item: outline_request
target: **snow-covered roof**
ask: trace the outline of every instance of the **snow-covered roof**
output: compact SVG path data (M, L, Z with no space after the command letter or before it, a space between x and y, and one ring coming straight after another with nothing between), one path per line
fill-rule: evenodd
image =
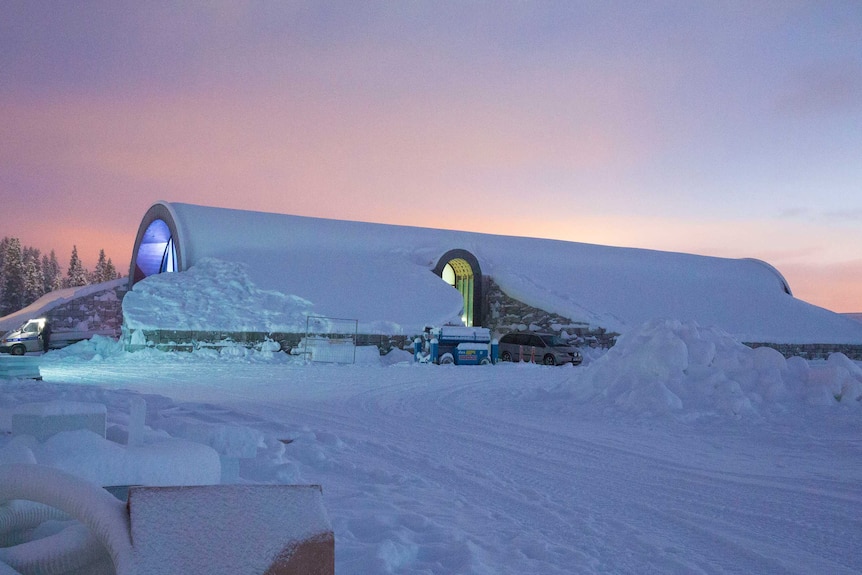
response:
M167 239L172 239L176 254L173 264L178 271L208 268L215 277L224 273L223 261L240 266L236 278L210 277L213 298L226 294L234 301L222 303L228 306L245 297L263 312L278 312L280 319L267 318L265 327L275 332L289 311L358 319L361 331L414 334L427 325L438 325L461 317L462 297L431 271L441 266L441 257L455 249L474 255L482 274L491 277L506 294L525 303L568 318L620 332L655 318L667 318L718 326L744 341L787 343L862 343L862 324L794 298L785 279L773 266L755 259L732 259L551 240L336 220L160 202L148 210L138 231L130 276L132 282L149 277L127 295L123 310L133 309L139 327L171 321L158 294L170 291L169 283L181 281L170 274L157 275ZM230 329L228 307L211 310L197 306L195 324L213 324L215 329ZM200 274L196 286L200 291L207 280ZM231 281L239 292L227 293ZM167 329L182 329L177 325L161 325Z

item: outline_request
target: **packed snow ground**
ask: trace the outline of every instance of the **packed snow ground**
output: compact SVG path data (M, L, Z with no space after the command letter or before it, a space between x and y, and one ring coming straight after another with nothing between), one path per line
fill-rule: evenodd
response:
M124 352L112 341L101 337L43 356L43 381L0 382L0 428L8 430L11 411L28 402L57 400L106 404L111 442L70 432L39 444L3 435L0 439L0 464L21 457L25 445L32 459L81 474L112 467L98 460L116 458L129 433L131 405L146 399L147 446L172 438L205 445L240 462L232 481L262 483L320 483L336 538L336 567L338 573L707 573L860 573L862 533L862 368L840 354L820 363L782 357L770 349L747 349L720 330L674 321L652 321L627 334L607 353L589 349L583 367L550 367L520 364L473 367L415 365L405 352L379 358L374 350L364 350L355 366L305 364L282 353L231 348L190 353ZM149 460L142 471L162 481L184 464L168 454L162 466Z

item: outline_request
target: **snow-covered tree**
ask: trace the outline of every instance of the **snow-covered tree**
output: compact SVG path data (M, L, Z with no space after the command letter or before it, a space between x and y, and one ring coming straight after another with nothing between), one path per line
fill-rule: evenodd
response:
M36 248L24 247L22 251L23 257L24 279L24 306L28 305L36 300L44 294L44 280L41 265L41 252Z
M76 245L73 245L73 248L68 269L67 270L66 279L64 283L64 287L76 287L88 285L88 273L81 261L78 255Z
M100 249L99 255L97 263L95 267L94 271L91 276L91 283L95 284L100 283L106 281L105 276L105 268L107 260L104 249Z
M122 277L112 262L111 258L108 258L105 269L106 276L109 280L118 279Z
M100 249L99 258L92 276L92 283L101 283L114 280L119 277L111 259L106 257L104 249Z
M11 238L5 244L3 263L3 292L2 307L0 311L0 316L6 315L24 307L25 289L24 268L23 257L19 238Z
M56 257L55 251L51 249L50 256L43 254L41 263L43 278L43 293L49 293L62 287L62 271Z
M9 237L4 237L0 242L0 316L2 316L5 305L4 293L5 279L5 253L8 246L11 241Z

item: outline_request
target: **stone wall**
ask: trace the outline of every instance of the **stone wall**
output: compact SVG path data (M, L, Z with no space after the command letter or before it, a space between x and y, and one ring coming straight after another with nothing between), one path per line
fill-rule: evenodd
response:
M63 342L66 337L73 339L84 339L96 334L119 338L121 333L123 319L122 312L122 299L127 291L127 287L125 283L115 287L110 287L70 301L53 308L44 315L52 326L52 339L58 343Z
M507 295L492 279L488 278L486 290L488 307L484 326L490 329L494 337L499 337L506 333L517 331L527 331L556 334L568 339L576 339L579 345L608 348L614 344L619 334L609 332L603 328L594 326L539 309L519 301Z
M152 347L164 351L192 351L203 347L216 349L237 344L250 348L260 348L267 342L276 342L282 351L288 352L301 345L305 333L271 332L254 332L171 330L134 330L134 334L125 329L123 336L123 342L127 350L134 351L148 347ZM393 349L412 349L413 337L400 335L394 336L375 334L356 334L356 346L377 346L383 355Z
M827 359L831 353L842 353L852 360L858 361L862 361L862 345L842 344L784 344L762 343L744 343L751 348L764 347L769 347L775 349L787 358L797 356L810 360Z

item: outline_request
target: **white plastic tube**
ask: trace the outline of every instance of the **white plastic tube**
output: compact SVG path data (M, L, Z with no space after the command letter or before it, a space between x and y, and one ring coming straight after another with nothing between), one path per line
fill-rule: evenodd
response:
M103 559L108 559L107 550L88 528L78 522L53 535L0 550L0 561L26 574L37 573L41 575L61 575L80 572L86 567Z
M13 500L0 505L0 545L6 547L20 543L21 532L32 529L44 522L50 520L69 520L68 514L50 506L32 501L20 500Z
M59 470L46 466L29 464L0 465L0 500L23 499L40 502L64 511L84 524L101 544L107 549L118 575L134 575L134 567L128 515L124 504L99 486ZM49 563L54 557L46 557Z

